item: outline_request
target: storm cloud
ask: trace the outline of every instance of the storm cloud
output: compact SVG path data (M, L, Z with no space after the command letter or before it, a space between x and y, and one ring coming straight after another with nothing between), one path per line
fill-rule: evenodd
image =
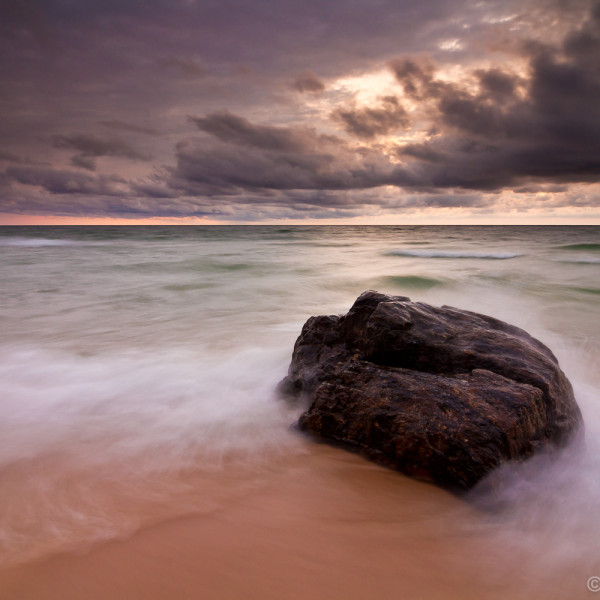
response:
M78 151L71 159L72 164L89 170L95 170L95 158L103 156L110 156L126 158L137 160L150 160L150 156L135 149L129 144L118 138L103 138L98 136L85 134L74 134L70 135L57 135L53 136L53 144L55 148L72 149Z
M408 125L408 115L396 96L387 96L381 98L379 106L358 108L338 108L332 114L333 118L339 120L346 131L352 135L364 139L371 139L377 136L391 133Z
M0 136L0 190L2 211L23 214L70 214L97 216L212 216L233 221L276 218L341 218L435 208L495 211L509 205L519 209L564 206L600 208L600 3L583 0L532 0L503 2L387 0L375 3L259 0L250 4L234 0L219 3L150 1L146 3L65 3L60 0L9 1L0 6Z
M237 194L247 190L338 190L359 189L380 186L385 171L391 172L393 167L387 158L366 148L361 151L354 150L337 137L320 134L313 129L305 127L289 128L258 125L228 112L221 112L204 117L191 119L199 129L209 134L212 139L200 139L181 142L176 149L177 165L173 173L173 184L190 193L212 194Z
M600 35L600 25L596 9L581 28L570 33L561 44L555 46L539 43L523 45L520 56L526 66L528 77L515 75L497 68L475 71L473 80L479 83L477 91L473 91L472 79L462 84L437 79L435 65L428 63L424 66L407 59L394 60L390 65L405 93L429 108L433 125L441 132L421 144L410 143L397 149L401 158L415 158L423 163L422 170L429 173L435 186L481 189L494 189L535 182L596 182L600 174Z
M292 88L300 92L316 93L321 92L325 89L325 85L312 70L305 70L296 77L292 84Z
M7 168L4 173L5 177L10 181L29 186L39 187L51 194L64 195L78 194L95 195L107 195L114 196L122 194L126 189L123 185L125 181L117 177L96 176L78 171L56 169L49 167L21 166Z

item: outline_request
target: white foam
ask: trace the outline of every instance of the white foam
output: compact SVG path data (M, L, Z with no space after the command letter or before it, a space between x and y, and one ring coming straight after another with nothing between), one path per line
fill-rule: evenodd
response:
M241 450L249 452L268 446L282 444L289 416L273 398L273 387L285 371L285 364L289 357L277 351L256 348L241 350L229 356L214 357L173 349L141 355L132 352L91 357L76 356L32 348L12 351L5 349L0 353L0 379L3 383L3 397L0 406L0 466L67 448L80 441L93 450L86 456L79 453L75 459L91 463L141 455L148 449L163 448L163 453L159 460L169 464L173 457L197 456L198 452L215 456Z
M126 509L133 502L147 506L165 506L169 515L183 495L190 498L195 511L216 500L201 487L209 475L242 463L246 473L300 448L298 440L288 428L297 418L299 411L274 397L274 386L285 372L290 350L247 348L220 357L203 350L194 353L173 348L145 353L125 351L87 357L37 348L0 348L0 379L4 388L0 404L0 469L3 476L3 493L0 497L0 564L5 565L131 533L140 525L140 515ZM197 487L191 490L187 473L194 474ZM236 484L227 493L238 494L243 485Z

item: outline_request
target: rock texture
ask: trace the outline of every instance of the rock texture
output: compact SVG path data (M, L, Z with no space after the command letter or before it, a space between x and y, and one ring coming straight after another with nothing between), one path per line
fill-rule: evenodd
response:
M280 391L288 396L305 399L311 406L300 418L298 426L323 440L356 449L370 458L418 478L455 490L467 490L504 461L524 458L547 446L563 446L581 429L582 419L570 385L551 350L522 330L493 318L445 306L440 308L370 291L363 293L345 316L321 316L308 319L295 346L288 376L280 383Z

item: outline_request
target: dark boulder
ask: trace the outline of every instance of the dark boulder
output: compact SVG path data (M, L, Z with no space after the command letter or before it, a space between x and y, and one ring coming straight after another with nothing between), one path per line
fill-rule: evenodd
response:
M440 308L398 297L367 291L360 296L346 315L312 317L307 321L295 345L288 376L280 383L280 391L289 397L305 399L310 408L299 418L299 426L322 440L356 449L367 457L415 477L454 490L468 490L496 467L508 460L523 459L544 448L564 446L582 427L582 420L571 386L550 350L523 330L490 317L446 306Z

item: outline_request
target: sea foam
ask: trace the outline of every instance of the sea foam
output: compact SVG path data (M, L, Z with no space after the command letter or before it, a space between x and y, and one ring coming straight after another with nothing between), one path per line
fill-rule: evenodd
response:
M3 493L0 500L0 566L18 563L44 554L86 546L99 541L132 533L144 521L144 513L175 515L185 495L185 510L203 511L214 508L214 494L205 489L210 477L241 464L248 474L296 448L297 440L288 427L297 418L296 409L274 399L274 388L286 366L288 352L266 348L245 348L222 356L201 351L193 353L174 348L144 353L127 351L85 356L18 345L0 350L0 379L4 385L0 410L0 469L3 475ZM229 491L238 494L243 482Z

